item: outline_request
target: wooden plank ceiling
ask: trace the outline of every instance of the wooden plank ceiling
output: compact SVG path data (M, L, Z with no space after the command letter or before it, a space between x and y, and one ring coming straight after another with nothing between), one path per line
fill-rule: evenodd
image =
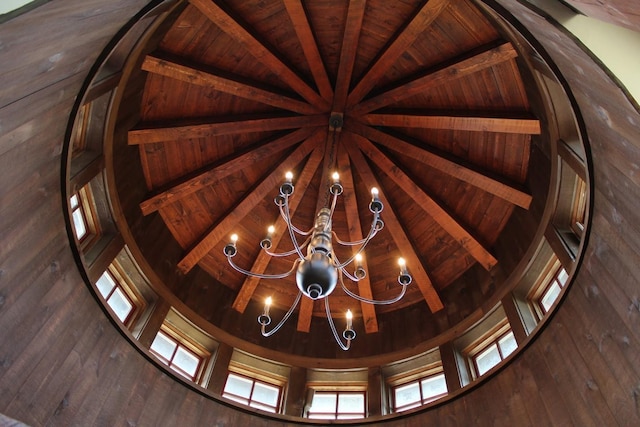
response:
M415 280L402 301L392 306L359 305L338 288L331 297L331 308L338 314L350 308L364 320L366 332L378 331L377 315L415 304L425 304L433 313L444 307L438 294L476 263L490 271L497 263L490 250L514 209L528 209L531 199L525 187L531 135L540 133L540 122L532 115L517 64L517 52L508 41L503 40L482 14L465 0L394 1L372 0L273 0L191 0L155 50L146 57L141 68L148 73L141 108L141 121L129 133L129 144L138 146L149 193L140 206L145 216L158 212L185 252L177 267L185 273L198 266L238 294L232 308L243 313L250 301L272 295L277 307L287 308L298 292L293 279L276 281L249 279L229 268L222 251L232 231L240 235L238 265L269 274L288 270L292 260L273 260L258 249L268 225L275 223L274 250L285 251L292 247L273 200L285 171L293 170L295 189L291 209L298 228L310 228L320 200L324 200L329 171L339 170L345 190L334 216L334 230L342 240L357 240L367 233L371 218L368 208L370 186L378 186L384 204L385 227L366 251L367 280L347 286L363 295L383 299L393 297L398 291L396 258L403 255ZM323 316L323 305L304 298L298 317L298 330L307 331L313 315ZM329 131L329 116L340 113L345 121L340 132ZM332 165L327 155L331 142L338 145ZM350 249L335 248L341 258L349 256Z

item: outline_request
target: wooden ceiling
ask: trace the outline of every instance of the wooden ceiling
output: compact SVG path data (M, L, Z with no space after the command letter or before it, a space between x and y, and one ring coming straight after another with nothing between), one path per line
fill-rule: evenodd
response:
M292 246L273 200L286 170L294 171L295 194L291 200L294 222L301 229L311 228L319 200L324 200L330 171L339 170L345 190L337 205L333 229L342 240L358 240L367 232L372 218L368 208L370 186L379 187L385 206L382 216L386 226L366 250L367 280L347 286L365 296L386 299L398 294L396 258L403 255L414 280L402 302L387 306L360 305L338 288L330 298L333 311L339 316L349 307L363 320L366 332L378 331L377 315L415 304L425 305L434 313L444 307L438 294L476 264L489 271L497 264L491 249L514 209L528 209L531 197L523 186L527 176L531 135L540 133L540 122L532 115L516 60L517 52L470 2L463 0L312 0L190 0L155 50L144 59L142 69L148 72L138 125L128 133L129 144L138 146L149 195L139 206L145 215L159 213L185 254L177 266L184 274L199 265L219 283L237 293L232 308L243 313L249 301L272 295L278 307L287 308L298 292L293 279L277 280L250 280L228 267L222 249L233 231L239 235L237 263L245 268L268 273L288 271L292 260L272 260L258 248L269 224L276 223L275 247L279 251L290 250ZM323 316L323 304L304 298L298 313L298 331L308 331L312 316ZM341 115L344 124L338 133L329 129L329 117ZM342 259L352 249L335 248Z

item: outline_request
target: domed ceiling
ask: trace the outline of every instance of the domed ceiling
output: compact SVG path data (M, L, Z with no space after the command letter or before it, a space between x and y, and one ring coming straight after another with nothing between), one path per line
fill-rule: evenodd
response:
M525 186L529 167L531 135L540 134L540 122L532 112L518 64L517 49L471 1L257 0L225 1L191 0L167 27L157 46L144 58L141 68L147 73L140 108L140 120L128 134L128 145L138 147L148 193L139 205L144 216L160 215L183 252L175 267L183 275L200 268L211 277L210 287L223 287L227 299L195 304L193 309L207 319L213 311L225 309L225 316L247 316L255 337L239 326L235 333L258 344L292 352L295 345L271 343L259 336L255 315L268 295L273 297L277 321L299 293L293 276L282 280L253 280L231 269L222 251L232 233L238 233L238 254L233 260L244 268L269 274L289 270L293 259L272 259L259 249L269 224L276 224L272 251L288 251L293 248L274 200L286 171L293 171L295 191L290 201L294 225L303 230L311 229L316 212L326 202L331 172L338 170L344 191L336 206L332 228L341 240L360 240L367 234L372 216L368 206L371 186L380 188L385 226L365 250L366 279L358 283L344 282L351 291L378 299L391 299L399 293L397 258L403 256L414 279L402 301L389 305L359 304L338 287L330 297L333 316L342 320L347 308L355 312L354 327L367 350L356 354L375 353L375 341L365 337L398 333L397 327L415 313L430 321L451 310L447 289L480 286L481 280L490 280L499 263L493 248L515 209L529 210L532 198ZM327 337L329 327L310 325L326 316L322 302L303 297L285 342L308 331ZM203 283L194 283L177 292L185 302L202 293ZM341 260L350 257L352 249L333 244ZM435 333L446 330L441 321Z

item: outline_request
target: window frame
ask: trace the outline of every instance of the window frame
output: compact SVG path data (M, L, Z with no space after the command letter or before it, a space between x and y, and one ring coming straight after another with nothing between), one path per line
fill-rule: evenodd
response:
M516 349L507 355L503 355L503 350L498 342L510 334L514 334L514 339L515 341L515 336L508 321L505 319L486 333L479 339L470 345L462 352L466 360L473 379L476 380L481 377L490 372L496 367L500 365L506 358L517 351L518 346L516 340ZM477 357L494 344L496 345L500 357L500 361L489 369L481 374L479 374L479 369L477 363Z
M161 326L153 340L155 342L157 335L161 333L176 344L176 348L173 352L171 359L168 360L157 352L152 349L153 341L148 349L155 357L172 370L182 377L200 385L208 364L211 359L211 353L191 339L183 333L165 322ZM179 367L172 364L174 358L177 352L180 347L181 347L199 359L198 366L194 375L190 377L190 374Z
M81 153L85 151L87 146L87 141L88 125L90 120L91 110L91 103L89 102L80 106L77 114L74 128L71 137L71 154L72 158L78 157Z
M285 390L285 383L269 377L263 374L253 375L246 370L236 369L230 366L222 392L222 396L237 403L239 403L249 407L267 412L278 414L281 413L283 405ZM278 396L276 405L273 412L263 409L264 406L271 406L261 402L253 401L252 398L256 383L277 388L278 390ZM233 398L244 399L246 398L225 391L228 380L231 375L233 375L252 382L250 395L246 404ZM254 402L262 407L257 407L250 405Z
M86 251L99 240L101 233L101 229L99 224L97 212L89 184L87 184L70 196L68 202L71 222L74 233L74 237L78 243L79 247L84 251ZM74 213L79 210L85 227L85 234L79 238L77 231L74 218ZM77 206L74 208L71 201L74 196L77 198Z
M397 413L423 406L447 396L449 393L448 387L446 392L441 394L425 398L422 392L422 381L440 376L444 376L444 371L441 363L430 366L426 369L415 370L410 372L399 375L387 381L389 392L390 408L392 413ZM417 384L420 392L420 401L415 403L416 406L404 407L398 408L396 404L396 397L395 390L400 387L406 386L414 383ZM446 385L446 376L445 378L445 383ZM413 403L408 405L413 405Z
M321 386L308 386L308 389L313 391L313 395L311 401L307 402L307 406L305 409L304 417L309 419L324 420L354 420L367 418L368 404L368 395L366 387L356 386L330 385L325 384ZM345 413L338 412L339 395L348 395L362 395L364 402L363 413L355 413L353 412ZM319 412L313 413L310 411L313 404L313 400L317 394L335 394L335 410L333 413L325 412ZM333 418L313 418L312 415L333 415ZM339 415L357 415L357 416L346 418L338 418Z
M549 261L547 265L527 296L527 302L537 321L541 321L552 308L556 301L560 299L562 292L566 286L569 279L569 273L563 266L558 258L554 256ZM551 288L556 282L560 288L560 293L553 303L549 310L545 309L542 303L544 297ZM564 282L559 281L559 277L563 270L567 277Z
M132 309L125 319L122 323L126 328L131 329L137 321L146 308L147 304L142 296L128 278L121 266L114 261L107 268L103 274L108 274L116 285L107 296L102 295L97 286L97 282L94 284L97 292L103 300L105 304L112 309L109 303L109 298L114 293L116 288L119 288L132 305Z
M581 238L583 234L586 217L587 186L585 181L578 177L576 177L576 183L574 189L574 194L570 217L570 228L574 234Z

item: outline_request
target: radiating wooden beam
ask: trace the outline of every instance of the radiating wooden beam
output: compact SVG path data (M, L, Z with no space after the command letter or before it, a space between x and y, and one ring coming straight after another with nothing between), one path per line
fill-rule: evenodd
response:
M215 183L235 172L250 166L261 160L286 149L308 138L313 132L317 132L318 128L302 128L277 138L263 141L247 150L237 153L230 157L226 158L192 174L182 177L171 185L172 186L145 199L140 205L143 215L148 215L167 205L175 202L199 190Z
M223 237L228 235L231 228L243 218L263 200L266 194L278 185L287 170L292 169L304 159L313 149L318 144L311 138L304 142L288 157L249 192L244 197L237 205L232 207L225 217L222 218L204 235L199 240L187 253L182 260L178 263L178 267L183 273L187 273L211 250L218 244Z
M326 100L330 100L333 96L333 90L327 74L326 69L319 52L318 46L303 6L301 0L284 0L284 4L298 38L304 54L321 96Z
M345 129L355 132L362 136L399 153L460 180L527 210L532 202L532 196L521 189L518 185L495 179L480 171L464 165L465 162L450 155L439 154L434 148L426 145L419 147L403 139L364 125L351 121L345 124Z
M301 299L298 315L297 327L297 331L309 333L314 307L315 301L304 295Z
M311 104L317 106L322 110L327 110L329 107L329 102L321 97L272 51L266 47L265 41L260 40L254 35L241 23L229 14L224 8L220 7L217 0L188 0L210 20L229 36L244 46L247 51L255 58L280 77L281 80L287 84Z
M229 118L216 118L206 122L196 123L184 122L165 127L145 127L144 123L128 132L128 145L134 145L147 144L159 142L201 138L232 134L242 134L254 132L276 131L301 127L316 127L327 123L327 116L323 114L316 115L281 117L238 118L234 120Z
M364 154L375 163L421 208L430 216L467 251L475 259L486 269L489 270L497 264L497 260L466 230L412 180L394 163L368 140L358 135L355 134L353 139Z
M271 90L264 89L246 79L240 79L236 76L230 78L217 71L188 63L182 58L170 59L162 57L147 55L142 65L142 69L148 72L192 84L213 89L224 93L302 114L312 114L320 112L316 107L307 103Z
M359 241L363 239L362 230L355 192L354 181L348 155L344 149L338 150L338 169L340 176L340 180L344 190L342 196L344 204L350 241ZM360 301L360 305L366 332L371 333L378 332L378 325L376 313L374 305ZM373 295L369 275L357 282L359 296L373 300ZM364 267L365 271L369 271L366 258L366 254L363 254L362 266Z
M401 55L414 43L418 36L424 32L446 7L449 3L449 0L428 0L421 8L397 35L367 72L360 80L348 97L348 105L353 106L360 102Z
M362 117L363 122L371 125L397 127L454 130L486 132L515 133L513 134L535 134L537 135L541 133L540 121L534 118L494 117L481 116L441 115L431 115L414 113L412 114L368 114Z
M355 144L343 144L347 151L353 165L362 179L370 185L377 187L380 191L379 195L385 206L384 213L385 226L389 231L399 251L405 259L409 270L413 277L413 282L420 290L431 311L436 312L440 310L444 307L437 293L429 276L420 259L416 253L410 240L400 223L398 218L389 202L384 195L385 191L377 180L375 175L361 152ZM356 138L362 138L357 135L352 134Z
M319 145L312 153L309 158L300 175L295 182L296 188L301 189L302 194L290 199L289 204L290 215L294 216L304 193L308 187L321 162L324 154L322 149ZM244 312L260 280L257 277L247 276L244 281L231 307L240 313ZM250 270L260 274L264 273L272 257L263 251L260 251L253 264ZM275 229L272 239L272 248L277 248L282 238L286 235L288 236L287 227L284 221L278 220L274 225ZM318 132L312 139L318 142L324 136L324 132Z
M348 8L347 15L343 37L336 82L336 86L332 109L333 112L344 113L354 66L366 5L366 0L350 0Z
M510 43L505 43L496 47L492 46L478 53L472 53L456 60L452 63L442 64L434 69L430 70L414 79L363 102L347 109L347 112L353 115L362 115L395 103L435 87L469 75L515 58L518 54Z

